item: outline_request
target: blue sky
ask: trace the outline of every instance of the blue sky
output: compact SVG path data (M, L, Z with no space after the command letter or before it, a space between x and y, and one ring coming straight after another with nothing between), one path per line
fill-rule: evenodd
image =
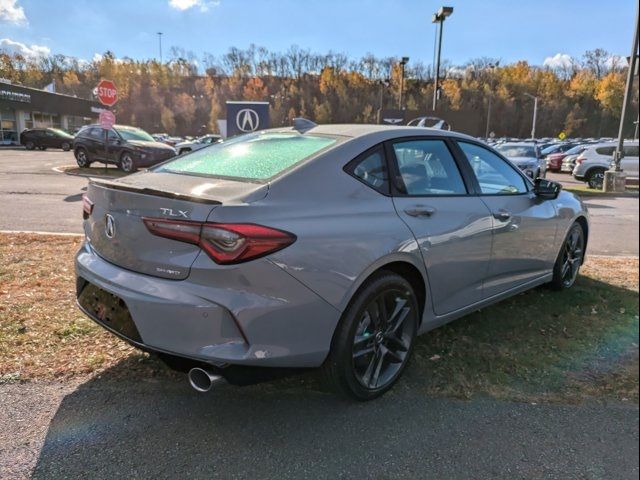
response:
M158 56L157 32L162 30L165 55L172 45L193 51L199 59L205 51L219 56L231 46L246 47L252 42L275 51L283 51L293 44L319 52L339 51L356 58L370 51L378 56L404 56L430 64L433 56L434 28L429 18L443 3L430 0L218 0L0 0L0 35L1 47L37 52L60 53L89 60L97 53L112 50L117 56L144 59ZM586 50L600 47L619 55L629 55L637 0L541 0L535 1L468 0L446 2L456 10L444 26L443 57L458 65L474 57L487 56L500 58L506 63L522 59L538 65L559 53L578 57Z

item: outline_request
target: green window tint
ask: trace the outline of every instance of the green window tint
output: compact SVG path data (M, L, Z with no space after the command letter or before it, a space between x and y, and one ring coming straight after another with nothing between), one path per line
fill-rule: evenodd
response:
M262 180L271 178L336 142L335 138L285 133L252 133L213 145L186 155L164 164L155 171L240 178L254 180Z

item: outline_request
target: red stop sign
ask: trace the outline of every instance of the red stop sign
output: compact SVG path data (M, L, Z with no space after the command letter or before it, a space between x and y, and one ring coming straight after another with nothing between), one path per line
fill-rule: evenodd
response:
M101 80L96 88L96 94L101 104L108 106L114 105L117 101L117 90L115 84L110 80Z

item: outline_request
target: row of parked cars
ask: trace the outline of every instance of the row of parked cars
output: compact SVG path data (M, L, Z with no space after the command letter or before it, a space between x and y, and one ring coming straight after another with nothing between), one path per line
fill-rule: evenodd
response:
M110 130L105 132L99 125L88 125L80 129L74 136L60 129L50 128L38 128L24 130L20 136L20 143L29 150L53 148L58 148L66 151L73 150L77 163L81 167L88 167L95 162L114 164L127 173L133 172L140 168L148 167L177 155L194 151L222 140L219 135L207 135L187 141L182 141L173 145L168 142L155 138L140 128L122 125L116 125Z
M487 140L490 144L513 162L531 178L545 177L547 171L566 173L572 174L575 179L586 182L592 189L601 189L604 179L604 174L611 166L617 142L610 138L600 139L577 139L562 141L503 139L499 140ZM623 158L621 162L621 168L627 174L628 178L637 179L639 175L639 149L637 140L626 140L623 144Z

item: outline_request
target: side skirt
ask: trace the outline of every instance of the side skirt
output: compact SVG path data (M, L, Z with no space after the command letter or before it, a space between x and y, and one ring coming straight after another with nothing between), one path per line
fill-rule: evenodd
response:
M543 276L511 289L480 301L458 310L439 316L425 315L429 312L425 312L421 326L418 334L422 334L455 320L480 309L496 303L513 296L551 281L553 277L553 273L551 272Z

